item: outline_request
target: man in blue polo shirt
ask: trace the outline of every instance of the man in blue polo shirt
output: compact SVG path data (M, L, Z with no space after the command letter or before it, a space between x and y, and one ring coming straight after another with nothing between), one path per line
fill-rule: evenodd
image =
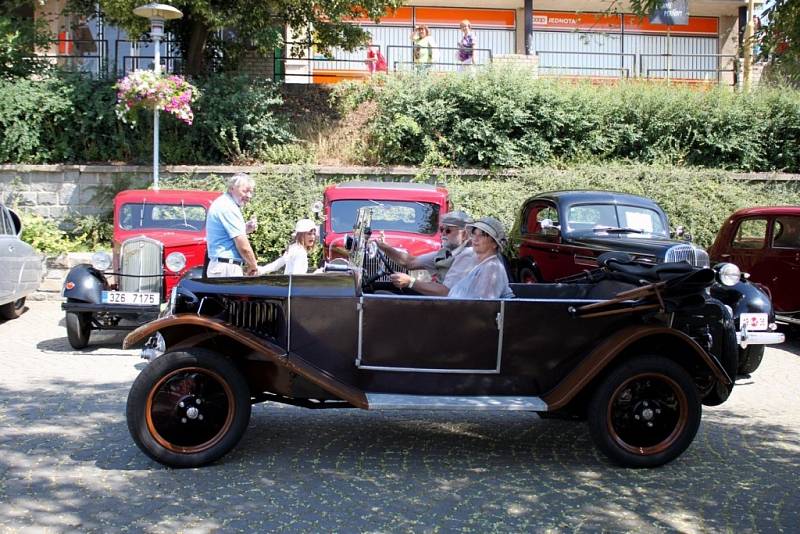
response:
M216 199L209 208L206 224L206 233L209 261L206 273L208 277L218 277L252 275L257 273L256 259L247 236L256 229L257 224L254 218L245 222L240 208L252 198L254 186L253 178L244 173L237 173L228 180L227 192Z

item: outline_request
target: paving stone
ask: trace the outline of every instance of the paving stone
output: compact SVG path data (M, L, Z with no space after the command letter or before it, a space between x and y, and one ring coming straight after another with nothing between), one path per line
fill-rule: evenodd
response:
M255 405L249 429L236 449L214 465L199 469L167 470L141 453L128 435L124 406L131 383L145 364L135 351L120 350L121 333L94 333L87 351L74 351L68 346L59 302L31 302L21 318L0 325L0 532L337 532L589 532L610 531L675 532L795 532L800 524L800 492L796 483L800 467L800 341L767 350L763 363L750 380L739 381L728 403L705 409L697 439L679 459L658 469L639 470L615 468L595 450L584 423L541 419L531 413L371 412L357 410L313 410L269 404Z

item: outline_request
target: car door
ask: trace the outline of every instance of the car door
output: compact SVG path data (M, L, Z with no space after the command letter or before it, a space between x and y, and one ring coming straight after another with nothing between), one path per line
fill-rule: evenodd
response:
M757 269L758 275L764 279L771 291L773 303L778 311L789 312L800 310L800 286L798 282L800 278L800 216L779 215L773 219L770 246L759 259Z
M364 295L361 301L359 345L357 363L361 370L381 372L461 373L498 374L500 300L468 300L434 297L399 297L395 295Z
M768 279L768 275L762 271L762 266L760 260L766 249L769 220L765 217L748 217L740 220L735 230L731 235L731 240L728 247L730 257L721 256L722 261L729 261L739 266L742 271L750 274L753 281L764 283Z
M534 263L537 269L537 280L524 280L525 276L520 276L520 281L549 281L562 276L565 269L564 260L560 232L557 227L560 223L558 210L554 203L544 200L534 200L526 206L523 212L523 222L520 230L521 238L519 245L519 256L520 260L529 259ZM542 225L542 221L549 221L552 226Z
M19 293L18 283L21 267L20 251L18 245L18 240L10 214L5 206L0 205L0 305L15 300L14 296Z

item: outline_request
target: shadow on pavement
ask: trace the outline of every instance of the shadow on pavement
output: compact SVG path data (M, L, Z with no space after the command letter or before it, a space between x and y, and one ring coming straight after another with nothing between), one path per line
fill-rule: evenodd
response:
M800 524L796 483L800 438L795 430L719 409L708 410L695 442L681 458L657 470L630 470L612 466L594 448L583 423L537 419L536 415L520 413L452 413L369 412L353 409L315 411L269 404L255 406L250 427L238 447L216 464L199 469L172 470L155 463L138 450L128 434L124 412L129 383L84 384L62 380L40 390L0 390L0 410L5 424L0 429L0 474L4 480L0 510L0 528L6 523L54 527L65 517L82 530L195 528L267 531L282 528L294 531L346 530L350 531L449 530L471 527L476 530L725 530L738 526L773 532ZM6 512L25 509L25 516L11 516Z

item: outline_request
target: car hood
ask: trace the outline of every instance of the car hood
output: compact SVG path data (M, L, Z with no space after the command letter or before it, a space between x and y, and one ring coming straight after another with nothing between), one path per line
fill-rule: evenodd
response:
M630 235L620 235L612 234L599 236L582 234L584 235L570 236L566 239L572 244L595 249L601 249L611 251L621 251L644 254L651 254L657 256L663 256L666 250L677 245L685 245L694 246L690 243L685 241L677 241L661 237L638 235L635 238Z

